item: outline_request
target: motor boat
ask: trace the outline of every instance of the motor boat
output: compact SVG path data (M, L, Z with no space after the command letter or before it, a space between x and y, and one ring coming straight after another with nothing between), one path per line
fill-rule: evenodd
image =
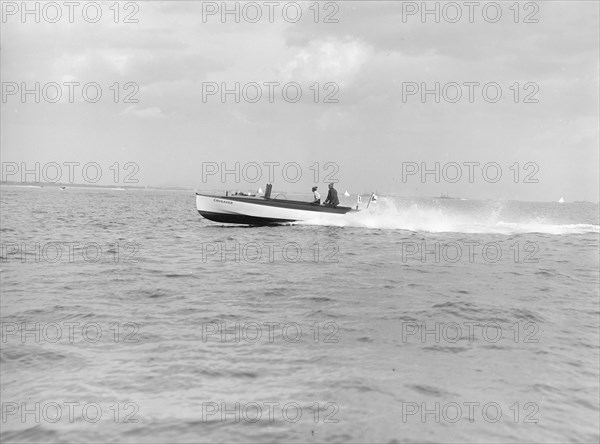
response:
M337 217L342 217L348 213L359 212L358 208L353 208L339 205L335 207L324 205L319 205L309 202L283 199L271 198L272 185L268 184L263 196L230 195L228 192L223 196L196 193L196 204L198 212L205 218L215 222L225 223L255 225L272 225L316 219L322 215Z

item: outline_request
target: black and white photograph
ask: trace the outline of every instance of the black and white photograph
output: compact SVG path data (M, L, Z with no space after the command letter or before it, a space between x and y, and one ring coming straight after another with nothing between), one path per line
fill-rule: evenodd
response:
M1 0L0 49L0 442L15 443L599 443L600 437L600 4L598 0L399 1L75 0Z

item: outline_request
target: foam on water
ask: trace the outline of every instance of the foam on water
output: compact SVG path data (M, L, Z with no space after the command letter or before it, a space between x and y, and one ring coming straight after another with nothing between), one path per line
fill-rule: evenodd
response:
M354 227L381 229L394 229L437 233L442 232L502 234L537 233L557 235L569 234L600 233L600 226L595 224L569 223L558 223L545 216L536 216L526 211L521 214L505 214L503 202L480 202L478 207L467 208L464 203L456 201L446 202L442 205L434 200L427 202L402 201L396 202L390 198L380 198L378 202L358 213L350 213L343 216L321 214L315 218L302 223L306 225L320 225Z

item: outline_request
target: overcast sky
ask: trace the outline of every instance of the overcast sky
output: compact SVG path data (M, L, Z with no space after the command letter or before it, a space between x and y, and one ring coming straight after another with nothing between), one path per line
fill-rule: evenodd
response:
M56 8L40 6L40 24L33 14L21 16L21 2L3 2L1 62L3 89L1 126L2 162L6 163L95 162L102 168L102 184L114 181L114 162L119 162L121 184L128 171L144 185L190 187L200 189L264 189L270 171L264 162L276 162L273 188L289 191L309 191L316 178L323 192L328 172L339 182L338 190L363 193L373 190L409 196L436 196L441 193L472 198L536 200L599 200L599 2L592 1L520 3L500 2L502 16L496 20L497 8L481 1L472 11L462 1L446 8L439 2L440 17L420 15L421 2L322 2L317 9L311 2L298 2L303 16L294 24L297 7L259 3L246 7L240 2L240 24L233 14L220 16L221 2L122 2L117 21L110 2L101 4L102 17L94 24L96 10L82 1L69 21L69 8L58 1L63 16L56 20ZM262 166L259 182L236 184L232 173L223 185L220 174L203 177L215 165L233 169L237 161L251 180L258 174L251 161ZM80 86L73 86L73 104L65 82L96 83L102 88L102 98L96 103L85 102ZM236 104L234 95L207 94L224 84L232 90L236 82L261 84L262 96L255 104L256 88L250 84ZM424 163L433 170L437 161L440 166L439 184L434 175L402 175ZM283 98L282 85L294 82L302 89L302 98L293 104L295 89L287 89L289 102ZM284 179L282 165L295 162L303 176L294 184L294 167ZM40 81L40 103L35 103L34 93L21 97L22 84L31 89ZM434 93L421 97L421 86L431 89L440 84L439 104ZM61 84L62 98L54 104L55 91L49 82ZM271 101L267 82L278 82ZM126 162L135 162L140 170L123 169ZM455 163L462 167L462 177L456 181ZM481 166L496 163L485 172L489 180L484 180ZM480 162L472 165L473 184L465 162ZM129 92L138 103L124 103ZM492 184L499 165L503 176ZM262 19L250 24L260 9ZM75 182L84 182L76 168ZM503 96L494 103L499 86ZM463 94L457 99L457 83ZM87 89L90 101L95 90Z

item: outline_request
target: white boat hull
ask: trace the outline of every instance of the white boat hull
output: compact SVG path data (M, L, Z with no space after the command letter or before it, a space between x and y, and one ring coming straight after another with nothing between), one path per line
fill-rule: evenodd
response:
M340 207L336 208L316 205L311 205L307 202L292 201L275 199L251 198L219 196L196 194L196 201L197 209L203 217L217 222L262 225L294 222L314 219L323 214L335 217L341 217L348 212L355 211L348 207Z

